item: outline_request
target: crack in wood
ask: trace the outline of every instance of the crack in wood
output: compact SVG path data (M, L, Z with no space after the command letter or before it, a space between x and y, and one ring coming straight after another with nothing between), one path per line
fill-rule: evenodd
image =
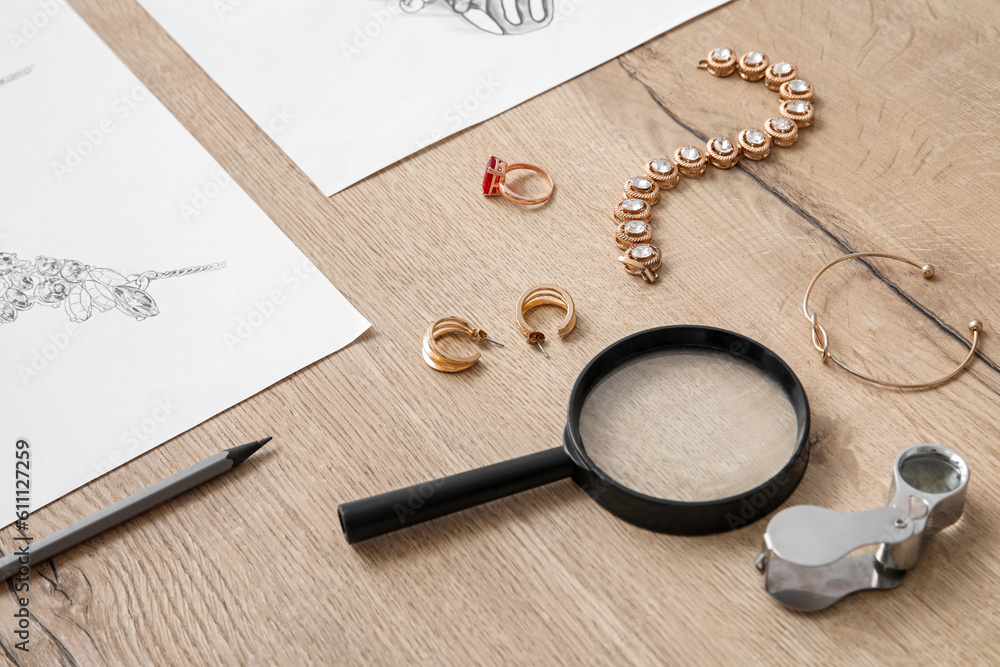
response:
M4 655L7 659L8 663L20 667L21 663L17 659L15 655L11 653L11 651L7 644L0 639L0 648L2 648Z
M54 591L64 596L68 602L73 603L73 601L65 590L59 587L59 578L58 571L55 566L54 562L51 558L48 562L53 572L53 577L50 578L40 571L38 571L39 576L40 576L51 585Z

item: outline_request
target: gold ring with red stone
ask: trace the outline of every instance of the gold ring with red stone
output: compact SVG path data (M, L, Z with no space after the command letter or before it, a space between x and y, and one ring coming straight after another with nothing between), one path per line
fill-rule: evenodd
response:
M704 174L707 168L707 158L701 150L689 145L678 148L675 152L674 157L674 161L678 169L683 176L694 177Z
M486 173L484 177L482 186L484 195L491 196L500 195L511 202L522 205L534 205L546 202L553 195L554 187L552 179L543 169L535 165L524 163L516 163L510 164L492 155L487 162ZM533 197L525 196L511 189L506 183L507 174L518 169L527 170L540 174L545 180L547 184L547 188L543 195Z
M706 142L706 150L708 158L712 165L718 168L725 169L731 168L738 163L739 153L734 143L726 137L716 137Z
M774 144L781 147L785 147L790 146L796 142L798 138L798 127L796 123L780 115L769 118L766 122L764 127L764 131L771 139Z
M627 220L619 223L616 234L616 245L623 250L627 250L634 245L651 243L652 237L652 230L649 222L641 220Z
M771 142L771 138L764 132L756 128L749 128L740 132L738 139L738 145L743 156L752 160L760 160L764 158L769 154Z
M647 163L645 170L646 175L658 185L661 190L671 189L677 185L680 175L676 165L665 158L655 158Z
M628 178L623 186L623 193L626 198L634 198L643 200L652 205L657 203L659 195L659 185L654 181L644 176L635 176Z
M794 122L801 128L810 126L814 121L815 114L814 107L810 102L803 100L786 100L781 103L779 111L780 115Z

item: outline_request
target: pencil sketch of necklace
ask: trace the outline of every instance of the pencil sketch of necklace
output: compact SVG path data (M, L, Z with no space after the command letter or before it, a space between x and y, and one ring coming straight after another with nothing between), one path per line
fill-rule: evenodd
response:
M548 26L554 17L553 0L516 0L515 9L516 16L509 17L504 8L504 0L444 0L452 9L478 28L490 33L504 35L515 35L529 33ZM400 7L407 12L417 12L436 0L400 0ZM538 3L542 15L538 18L530 10L532 2Z
M224 268L225 262L161 272L149 271L126 276L111 269L89 266L75 260L61 260L41 255L34 260L19 260L14 253L0 252L0 325L9 324L15 321L21 312L29 310L36 305L55 308L62 306L72 321L79 322L89 319L95 309L101 312L116 309L140 322L159 313L158 305L147 291L150 281L186 276Z

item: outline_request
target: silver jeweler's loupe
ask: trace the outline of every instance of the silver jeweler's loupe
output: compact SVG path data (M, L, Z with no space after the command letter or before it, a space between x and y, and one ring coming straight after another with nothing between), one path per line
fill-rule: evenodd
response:
M772 518L764 535L762 551L754 562L765 578L765 588L772 597L785 606L800 611L816 611L829 607L847 595L864 590L895 588L903 582L906 572L916 565L923 544L928 537L958 521L963 513L969 474L968 463L953 450L939 445L919 444L904 449L896 456L888 506L861 512L843 512L815 506L802 505L785 509ZM867 546L875 546L873 551L856 555L850 554Z

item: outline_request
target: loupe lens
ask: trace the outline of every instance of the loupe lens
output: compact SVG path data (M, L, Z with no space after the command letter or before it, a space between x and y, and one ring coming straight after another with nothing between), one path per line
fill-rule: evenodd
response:
M793 405L781 385L757 367L728 354L707 349L684 348L643 355L611 371L588 394L580 414L579 427L581 445L595 465L621 485L633 491L661 499L683 502L713 501L741 494L760 486L779 473L797 451L799 426Z
M912 487L926 493L942 494L952 492L962 484L962 475L960 469L947 457L937 453L916 453L900 462L900 475L904 481Z

